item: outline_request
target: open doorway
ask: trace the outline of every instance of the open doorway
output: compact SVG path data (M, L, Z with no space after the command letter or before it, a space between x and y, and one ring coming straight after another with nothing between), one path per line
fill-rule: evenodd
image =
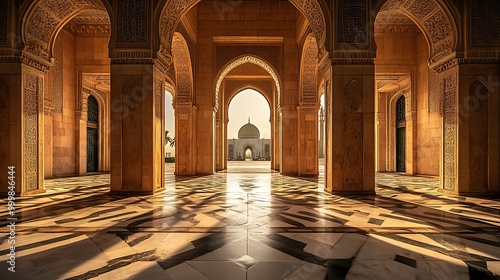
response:
M176 160L175 145L176 136L175 129L175 117L173 105L173 98L174 94L173 90L173 86L167 83L165 91L165 106L164 104L165 111L165 116L164 114L165 122L164 140L165 162L165 175L173 175L175 171L175 158Z
M254 89L245 89L235 94L229 103L228 114L228 121L227 131L228 135L227 144L227 162L228 172L254 172L258 171L263 172L270 172L271 168L271 153L270 149L271 143L270 104L263 95Z

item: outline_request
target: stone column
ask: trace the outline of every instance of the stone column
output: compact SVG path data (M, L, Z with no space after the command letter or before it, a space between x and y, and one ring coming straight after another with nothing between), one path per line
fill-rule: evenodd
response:
M443 123L443 159L442 182L440 191L456 195L467 195L478 196L497 195L500 191L500 144L499 140L500 132L500 98L498 94L500 90L500 81L499 77L500 71L498 64L481 64L463 58L461 62L454 61L448 64L444 64L440 75L442 83L441 88L444 92Z
M319 106L297 106L298 124L298 158L298 176L316 176L319 174L318 165L318 114Z
M175 175L196 175L196 130L194 129L196 125L197 107L189 103L181 105L177 104L175 112L176 130L175 134L177 139L182 139L182 141L176 141L175 148L176 155L175 168Z
M162 163L164 159L162 152L162 128L164 80L163 72L158 69L154 60L142 60L142 65L132 60L127 63L123 60L112 60L111 71L111 156L111 192L121 194L150 194L160 190L164 187Z
M280 132L281 142L281 154L280 170L282 174L296 176L298 173L298 161L297 145L299 145L297 137L298 133L298 121L296 108L289 106L283 106L281 112L281 128Z
M328 152L331 156L325 171L327 175L325 187L327 192L334 194L373 194L375 183L375 143L374 126L375 122L374 115L374 67L368 58L364 64L351 65L351 60L348 60L332 63L332 93L331 102L327 102L331 113L331 121L327 118L327 131L327 138L331 139L331 152L328 147Z
M44 152L44 79L47 66L39 62L26 57L12 57L10 62L0 64L0 108L2 119L6 123L0 127L0 169L7 175L0 179L0 193L8 193L8 181L7 174L9 165L15 167L16 194L21 196L44 192L43 182L44 176L43 160Z

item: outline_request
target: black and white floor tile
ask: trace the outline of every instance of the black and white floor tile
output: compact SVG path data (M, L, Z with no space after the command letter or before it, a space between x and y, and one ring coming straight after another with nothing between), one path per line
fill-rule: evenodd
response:
M261 280L385 279L500 279L500 200L448 196L437 192L438 179L377 173L377 196L331 196L323 191L323 181L282 176L276 173L249 173L227 172L205 177L176 179L166 174L167 189L152 196L126 197L108 195L109 175L101 175L45 181L48 193L17 199L19 221L16 227L16 273L7 272L8 235L6 206L1 209L0 230L0 279L119 279L224 280L255 279Z

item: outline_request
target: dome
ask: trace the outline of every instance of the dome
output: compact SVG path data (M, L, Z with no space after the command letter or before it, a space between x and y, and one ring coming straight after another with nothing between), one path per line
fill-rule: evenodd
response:
M241 139L259 139L260 137L260 132L258 128L254 125L250 123L250 119L249 122L241 127L239 130L238 134L238 138Z

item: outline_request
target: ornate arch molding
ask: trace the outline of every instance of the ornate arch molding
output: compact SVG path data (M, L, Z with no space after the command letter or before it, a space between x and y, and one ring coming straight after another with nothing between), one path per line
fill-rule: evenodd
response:
M172 45L172 50L174 65L176 76L176 83L177 89L175 92L176 102L174 103L181 104L190 104L193 102L192 97L193 82L192 75L191 60L189 50L187 43L180 33L175 32L174 35Z
M306 105L316 105L318 98L317 90L318 68L318 58L319 52L318 45L315 38L313 34L309 34L304 43L302 54L301 63L301 104Z
M175 0L162 0L163 3L158 6L157 11L160 40L160 52L166 57L171 53L172 39L176 28L181 18L184 14L201 0L185 0L181 1ZM327 26L322 6L318 2L318 0L289 0L291 4L295 6L304 16L308 21L317 40L319 48L323 51L325 47L327 31Z
M387 11L392 11L400 13L408 17L415 22L426 36L430 52L429 62L431 66L447 60L454 57L458 42L458 28L453 16L448 7L444 4L442 0L387 0L382 2L376 9L376 13Z
M251 63L261 67L268 72L271 76L275 83L276 88L277 92L277 107L280 108L280 96L281 91L280 82L275 70L270 66L270 64L263 60L254 56L244 56L234 60L224 67L222 71L218 76L218 77L215 89L215 103L214 107L217 112L219 105L219 94L221 85L224 79L228 74L230 72L234 69L239 66L247 63Z
M111 9L107 1L95 0L39 0L33 2L27 9L23 19L21 32L25 47L25 51L46 63L50 64L53 57L53 46L58 33L66 23L79 14L85 11L93 10L106 11L109 16Z

